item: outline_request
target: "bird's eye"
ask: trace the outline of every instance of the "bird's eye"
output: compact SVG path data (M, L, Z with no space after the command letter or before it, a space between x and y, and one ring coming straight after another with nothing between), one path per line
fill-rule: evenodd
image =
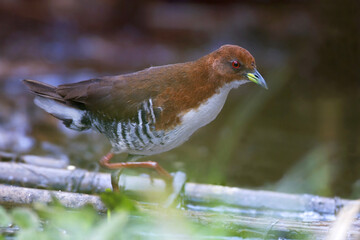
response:
M240 63L237 61L233 61L232 64L233 68L239 69L238 68L240 67Z

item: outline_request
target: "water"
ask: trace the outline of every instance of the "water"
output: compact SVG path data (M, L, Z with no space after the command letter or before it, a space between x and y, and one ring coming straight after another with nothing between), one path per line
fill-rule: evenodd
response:
M37 108L20 80L25 78L36 79L55 85L83 80L96 77L131 72L152 66L193 60L204 55L226 43L238 44L246 48L255 56L258 69L270 86L267 91L251 84L232 91L222 111L215 121L195 133L187 143L169 152L144 159L157 161L165 168L172 172L180 170L186 172L191 182L208 183L295 193L305 193L331 197L336 196L355 199L360 197L359 171L360 167L360 86L358 69L360 65L359 38L359 5L357 1L347 1L334 0L333 4L321 0L316 3L305 1L274 2L270 4L242 3L234 4L230 1L212 4L173 3L165 2L129 5L89 2L89 8L85 10L76 4L58 6L54 3L48 3L41 12L38 5L29 6L19 2L10 7L10 1L1 4L0 32L0 151L40 155L61 156L73 165L90 170L99 170L98 160L110 150L110 144L103 136L91 132L79 133L64 128L61 123ZM281 218L295 218L303 221L332 220L333 216L321 216L310 211L299 214L280 212L276 213L247 209L235 209L223 206L213 207L188 205L189 209L208 212L232 213L251 216L275 216Z

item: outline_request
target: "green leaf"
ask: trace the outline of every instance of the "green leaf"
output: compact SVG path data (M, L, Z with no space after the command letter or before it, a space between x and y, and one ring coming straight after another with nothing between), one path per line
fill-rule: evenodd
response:
M7 214L6 210L1 206L0 207L0 227L5 227L9 226L12 222L12 221L11 217Z
M125 227L128 222L129 217L130 217L128 213L123 211L124 212L116 212L112 217L110 220L104 219L96 226L94 226L94 228L91 234L90 239L91 240L101 239L105 240L116 239L126 239L122 237L126 231Z
M137 211L137 209L133 201L128 198L122 193L109 191L105 191L105 192L100 194L100 197L102 201L107 207L109 209L115 211L127 211L131 212L133 211Z
M16 240L45 240L50 239L44 233L38 230L32 229L27 229L25 230L21 230L17 236ZM53 239L52 236L51 239Z
M11 213L15 224L19 226L22 229L38 229L40 225L40 222L38 217L37 214L30 210L25 208L15 208Z

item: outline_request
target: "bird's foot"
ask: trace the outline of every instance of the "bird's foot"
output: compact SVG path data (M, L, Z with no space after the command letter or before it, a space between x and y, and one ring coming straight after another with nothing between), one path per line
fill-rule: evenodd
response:
M139 156L130 156L130 162L124 162L110 163L110 161L113 157L115 155L111 152L106 155L100 160L100 164L104 167L111 169L118 169L111 173L111 184L114 192L120 192L125 190L125 184L119 184L120 176L124 168L146 168L155 170L164 181L165 183L165 192L170 194L169 195L164 203L164 206L167 207L174 205L177 199L180 199L180 205L182 201L181 194L183 191L186 180L186 174L182 172L178 172L170 174L162 167L158 163L153 161L141 162L134 162L131 160L136 160ZM150 186L156 185L154 179L150 176Z
M111 175L111 182L112 188L114 192L121 192L123 190L124 186L119 185L119 181L120 177L121 174L123 169L119 169L117 170L112 172Z

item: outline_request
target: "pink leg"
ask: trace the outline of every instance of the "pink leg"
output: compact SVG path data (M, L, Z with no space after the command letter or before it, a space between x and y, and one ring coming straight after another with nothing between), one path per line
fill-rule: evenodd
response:
M103 157L100 161L100 164L104 167L109 169L113 169L134 168L148 168L153 169L158 172L159 175L166 178L170 180L172 179L172 176L162 167L156 162L152 161L142 162L128 162L110 163L110 161L113 157L115 155L111 152L108 153L108 154ZM115 183L114 181L118 181L118 179L115 179L113 175L112 176L112 184L114 191L118 191L119 190L117 182Z

